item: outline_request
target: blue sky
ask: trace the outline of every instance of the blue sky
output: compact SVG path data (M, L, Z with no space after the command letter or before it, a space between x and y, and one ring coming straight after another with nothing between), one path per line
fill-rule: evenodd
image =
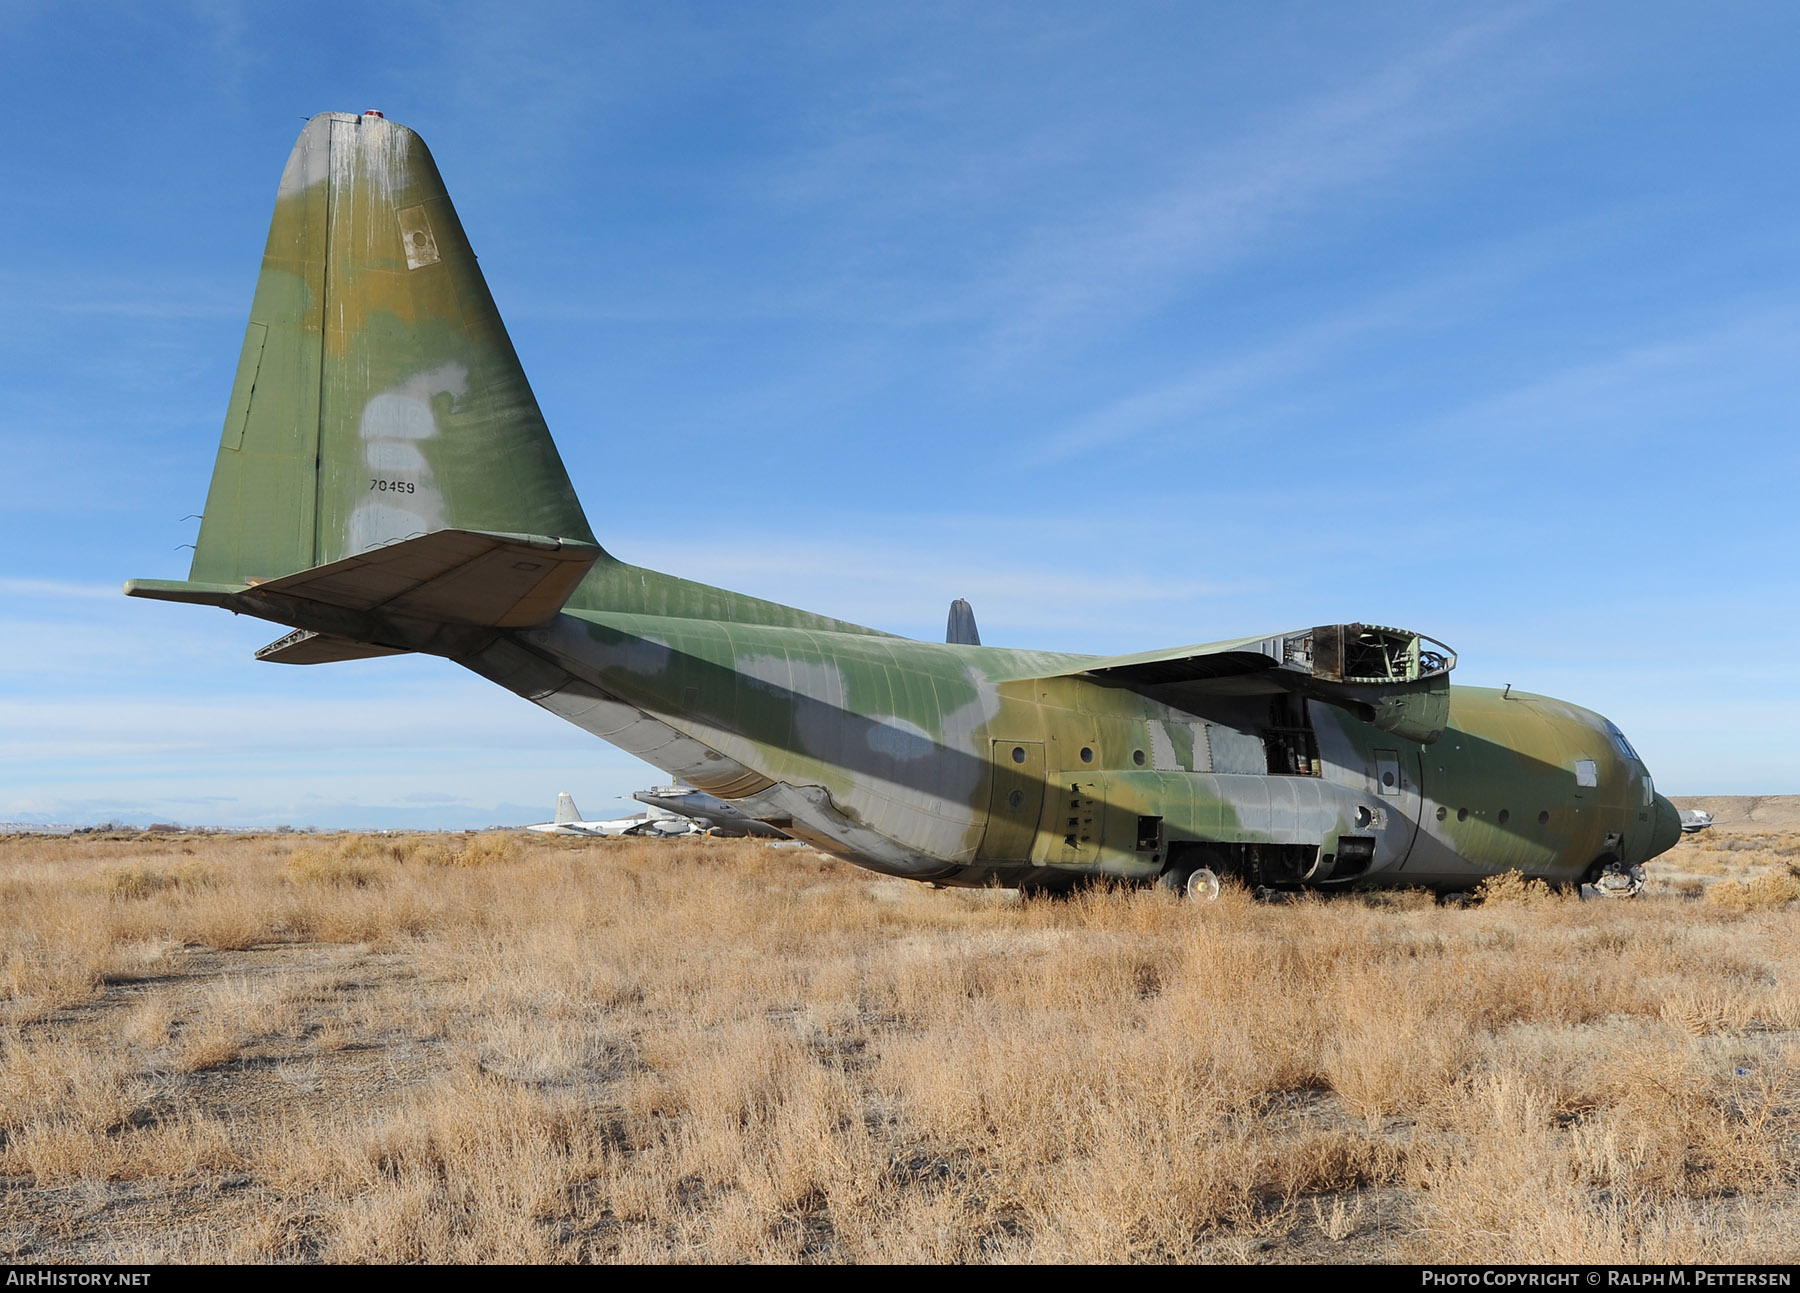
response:
M439 660L400 658L300 669L253 662L275 626L117 595L126 576L182 577L202 502L279 172L306 115L374 107L422 132L434 151L599 537L622 558L912 635L939 637L950 598L969 597L989 643L1117 653L1351 618L1420 628L1459 650L1458 680L1559 694L1614 717L1671 793L1800 793L1794 489L1800 385L1800 133L1793 128L1800 10L1779 4L457 5L306 6L38 4L0 3L0 184L0 819L456 826L543 818L563 788L594 816L661 775Z

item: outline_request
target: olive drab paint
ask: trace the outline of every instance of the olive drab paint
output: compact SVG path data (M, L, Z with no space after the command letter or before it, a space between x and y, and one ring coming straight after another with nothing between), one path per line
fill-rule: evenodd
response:
M1111 658L979 646L972 618L945 643L921 642L628 565L607 554L590 528L432 158L416 133L374 114L325 113L306 125L283 174L189 578L130 581L128 594L224 607L293 629L257 654L276 663L310 664L414 651L443 656L791 835L875 870L940 883L1058 887L1092 875L1179 883L1203 867L1273 887L1409 884L1455 889L1502 870L1635 889L1630 870L1674 843L1680 823L1623 736L1597 714L1543 696L1450 686L1454 655L1410 631L1352 623Z

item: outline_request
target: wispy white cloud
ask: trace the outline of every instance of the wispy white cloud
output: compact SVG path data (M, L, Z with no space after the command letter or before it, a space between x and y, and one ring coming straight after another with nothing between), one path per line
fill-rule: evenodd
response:
M1260 567L1224 568L1212 562L1203 576L1170 561L1167 544L1143 551L1114 546L1111 562L1086 560L1078 565L1032 560L1031 549L1079 542L1065 516L993 517L981 524L872 516L853 534L822 518L818 531L831 535L829 542L795 533L762 534L754 545L658 540L633 545L628 557L648 566L925 640L940 639L949 602L959 596L973 602L985 643L1078 651L1120 651L1231 635L1216 626L1266 588Z
M1480 256L1467 265L1388 292L1253 345L1204 360L1176 378L1124 396L1050 434L1035 449L1054 462L1167 429L1203 430L1208 417L1252 406L1265 420L1276 403L1272 393L1292 391L1296 378L1334 362L1359 345L1381 337L1441 325L1447 318L1468 313L1490 288L1546 257L1540 240L1531 246L1511 247Z
M1431 428L1432 432L1504 430L1504 437L1489 442L1510 452L1533 440L1553 439L1564 444L1572 430L1607 439L1676 424L1699 429L1724 418L1735 438L1773 443L1778 429L1795 427L1795 396L1800 393L1800 368L1793 359L1800 350L1800 313L1790 307L1757 303L1714 311L1715 317L1657 337L1621 339L1602 356L1561 366L1537 377L1471 403ZM1780 419L1771 425L1745 428L1742 417L1747 405L1763 408Z
M121 587L112 585L46 579L0 576L0 595L9 596L72 599L87 601L113 599L121 596Z
M1196 157L1173 184L1114 203L1097 204L1069 222L1042 226L1002 270L992 289L1006 302L994 344L1002 356L1030 354L1078 330L1154 310L1199 277L1219 272L1291 234L1294 217L1385 177L1493 116L1511 97L1505 76L1488 66L1502 38L1516 26L1516 17L1504 14L1459 29L1344 88L1288 110L1274 123Z

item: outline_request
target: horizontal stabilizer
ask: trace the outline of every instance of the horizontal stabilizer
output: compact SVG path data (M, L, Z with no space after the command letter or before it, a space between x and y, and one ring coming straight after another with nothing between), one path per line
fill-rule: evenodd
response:
M336 562L253 585L248 591L259 597L277 596L359 612L375 611L438 623L503 628L538 625L556 614L601 552L594 544L537 536L443 530L380 547Z
M245 590L243 584L215 583L150 579L130 579L124 585L124 591L127 596L166 601L222 607L229 606L232 598Z
M1184 692L1294 691L1349 710L1386 731L1428 744L1441 734L1448 717L1448 676L1457 661L1453 652L1434 640L1402 629L1343 623L1261 637L1100 659L1087 664L1077 673L1094 681L1144 692L1178 707Z
M401 649L356 641L347 638L305 630L297 630L257 650L255 655L258 660L284 664L305 665L381 657L407 653Z
M345 612L411 619L433 624L488 628L531 627L552 618L563 606L602 551L591 543L542 536L443 530L378 547L355 556L276 579L234 584L137 579L126 582L126 595L216 606L292 623L285 607L300 603ZM285 639L264 649L269 654L292 645Z

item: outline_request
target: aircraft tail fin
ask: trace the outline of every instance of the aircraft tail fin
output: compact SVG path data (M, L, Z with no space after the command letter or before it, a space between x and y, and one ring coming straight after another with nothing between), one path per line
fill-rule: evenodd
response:
M357 606L450 624L507 628L542 622L563 608L722 620L868 634L870 629L617 562L597 545L432 157L416 132L374 114L324 113L305 125L283 173L189 577L186 581L134 580L126 588L133 595L229 607L338 639L272 643L264 658L299 664L355 658L348 642L436 650L427 637L328 612L351 561L381 567L350 573L363 590L429 580L434 596L406 596L404 605ZM459 560L485 537L527 544L536 554L492 553L475 569L440 578L430 567ZM544 578L532 564L546 551L563 553Z
M326 566L400 540L451 530L547 536L594 545L588 525L434 162L417 133L374 114L324 113L308 121L284 170L188 584L244 586Z
M966 599L958 598L951 603L948 616L945 641L949 644L980 645L980 638L971 604Z
M555 825L565 825L579 822L583 820L569 792L559 792L554 819Z

